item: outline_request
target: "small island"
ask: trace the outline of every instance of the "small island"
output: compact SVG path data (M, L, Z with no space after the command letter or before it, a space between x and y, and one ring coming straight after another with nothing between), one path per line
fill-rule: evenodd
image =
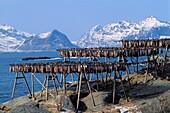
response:
M25 58L22 58L22 60L27 60L25 61L29 60L33 60L46 59L52 59L49 57L29 57Z

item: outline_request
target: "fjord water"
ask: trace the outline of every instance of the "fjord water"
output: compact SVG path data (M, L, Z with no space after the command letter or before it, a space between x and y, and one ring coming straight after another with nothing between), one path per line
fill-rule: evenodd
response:
M56 52L6 52L4 53L0 53L0 103L10 100L11 98L12 91L15 77L16 73L12 72L14 73L9 72L9 64L24 63L44 62L60 61L63 59L59 59L58 53ZM14 98L28 94L28 92L25 83L23 79L18 79L18 82L16 86L16 90L15 93ZM44 60L26 61L22 61L22 58L29 57L43 57L46 56L53 58L50 60ZM31 75L30 73L25 75L28 81L29 85L30 86L31 86L31 82L30 77L31 79ZM35 91L39 91L41 87L35 80ZM37 76L42 82L45 76L45 75L37 75ZM58 58L58 59L56 58L57 56Z

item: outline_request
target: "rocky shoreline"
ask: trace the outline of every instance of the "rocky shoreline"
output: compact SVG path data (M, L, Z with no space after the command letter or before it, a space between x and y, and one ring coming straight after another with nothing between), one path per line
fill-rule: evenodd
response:
M87 91L86 86L86 84L82 84L82 90L80 102L80 108L81 112L85 112L112 113L166 113L170 112L170 81L167 80L160 77L156 79L153 75L148 75L147 82L145 80L146 74L142 72L140 74L134 73L130 75L131 82L132 88L130 89L129 90L128 85L126 82L126 77L123 78L125 82L125 89L128 95L129 102L127 102L122 93L118 94L117 99L117 104L112 104L112 94L110 90L108 90L112 88L108 87L107 86L107 91L103 84L99 84L101 88L98 92L93 92L93 94L95 102L95 106L93 106L92 100L90 95ZM46 102L45 97L45 92L42 97L37 97L36 100L32 99L30 99L28 95L26 96L20 97L4 103L0 104L0 113L34 113L38 112L45 113L70 112L75 112L75 108L77 97L77 95L75 91L76 85L73 85L69 87L66 95L64 95L63 91L59 91L59 95L56 95L55 100L54 98L50 98ZM164 74L169 76L170 74L170 58L168 58L168 62L166 63L165 68ZM95 81L91 82L91 87L95 87ZM108 84L112 84L111 80ZM50 93L54 93L53 89ZM121 89L118 88L121 93Z

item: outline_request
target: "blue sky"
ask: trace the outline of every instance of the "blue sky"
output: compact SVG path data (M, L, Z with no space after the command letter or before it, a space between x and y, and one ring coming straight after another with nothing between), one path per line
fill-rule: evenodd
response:
M170 21L170 0L0 0L0 24L5 24L13 26L17 29L31 33L38 33L50 31L56 29L62 32L67 35L69 39L73 41L78 39L86 32L94 26L98 24L103 26L110 23L114 22L118 22L124 20L128 21L137 22L143 20L151 15L155 17L159 20Z

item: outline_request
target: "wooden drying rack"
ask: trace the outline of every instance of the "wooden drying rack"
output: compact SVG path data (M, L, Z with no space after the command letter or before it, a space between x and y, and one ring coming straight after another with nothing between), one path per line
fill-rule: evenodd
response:
M34 92L34 79L35 79L41 84L42 88L42 89L39 94L41 94L44 89L46 90L46 99L48 99L48 95L49 93L52 97L56 97L48 91L48 88L49 80L53 80L54 88L57 95L58 93L57 89L63 84L63 88L66 95L66 93L67 88L66 87L66 76L67 78L70 74L72 78L72 81L74 81L74 76L78 74L78 81L76 91L78 94L77 105L77 109L79 108L80 92L81 91L82 79L84 77L86 81L88 89L91 95L92 99L93 105L95 105L95 102L92 93L92 88L90 85L90 79L88 79L91 74L95 74L96 75L97 91L99 88L99 82L104 80L103 79L102 73L106 73L106 78L105 83L107 87L108 78L114 77L113 78L113 103L115 103L116 81L116 79L120 79L125 98L128 100L124 87L122 80L122 76L120 72L125 71L128 78L129 87L130 89L131 85L129 79L129 66L133 65L137 65L137 70L136 70L138 73L138 66L141 64L145 64L147 68L147 74L149 71L149 65L152 65L156 67L156 60L154 56L157 55L162 54L162 50L163 51L166 60L167 51L170 46L170 39L162 39L158 40L122 40L122 47L124 48L117 48L113 47L107 48L84 48L70 49L66 49L58 50L59 54L64 57L64 62L37 63L17 64L10 64L10 72L15 72L16 74L12 95L12 99L14 96L17 80L18 79L23 78L26 84L28 91L32 97L32 98L36 98ZM93 58L97 57L100 61L95 62L92 61L88 62L79 62L82 61L76 62L72 62L70 61L70 57L77 57L81 59L81 57L88 57ZM28 83L25 77L25 73L31 73L32 81L32 93L28 85ZM36 77L35 73L46 74L46 75L45 79L43 84L37 77ZM141 56L147 56L147 61L139 61L137 58ZM108 60L104 62L100 62L101 57L109 58L108 59ZM119 60L116 62L110 62L110 58L116 58ZM130 56L131 62L127 62L125 59ZM133 57L137 57L136 58L135 62L131 61ZM99 80L99 74L101 78L101 80ZM68 61L66 61L66 58L68 58ZM21 76L19 76L19 73L21 73ZM59 84L56 84L56 80L57 82ZM152 60L149 59L152 57ZM59 79L60 76L60 81Z

